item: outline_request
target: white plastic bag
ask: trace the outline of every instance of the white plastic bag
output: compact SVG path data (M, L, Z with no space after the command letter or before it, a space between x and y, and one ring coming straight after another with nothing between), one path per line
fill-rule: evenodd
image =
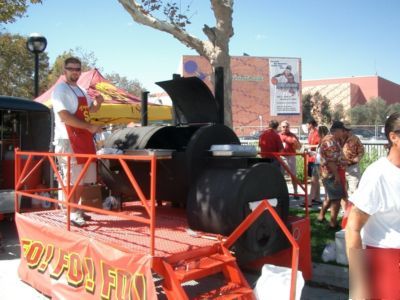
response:
M257 281L256 286L254 292L256 299L263 300L269 299L278 300L286 300L290 299L290 295L291 275L292 270L290 268L266 264L262 269L262 273L260 277ZM301 272L299 270L297 273L296 290L296 294L295 299L299 300L301 297L302 290L304 286L304 280Z
M328 243L325 247L322 253L322 255L321 257L324 262L335 261L336 259L336 246L335 241L331 241L333 242Z
M109 195L111 196L106 197L103 203L103 209L108 210L118 209L120 204L120 202L116 197Z

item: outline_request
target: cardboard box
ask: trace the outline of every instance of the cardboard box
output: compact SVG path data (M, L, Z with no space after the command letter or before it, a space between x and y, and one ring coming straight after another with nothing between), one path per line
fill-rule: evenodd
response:
M81 196L81 204L97 208L102 208L102 195L101 186L99 185L90 185L88 186L84 186Z

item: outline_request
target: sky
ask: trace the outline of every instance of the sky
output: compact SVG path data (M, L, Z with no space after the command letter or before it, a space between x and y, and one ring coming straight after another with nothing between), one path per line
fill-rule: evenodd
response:
M302 59L302 80L377 75L400 84L400 41L398 32L400 28L400 0L338 0L332 1L322 0L235 0L234 4L233 21L234 33L230 45L230 54L237 57L246 53L252 56L275 57L294 57ZM43 0L43 4L30 6L25 17L5 26L7 32L26 36L36 31L48 39L47 53L52 64L56 57L66 51L79 47L88 52L93 52L97 60L97 67L104 73L118 73L131 79L136 79L151 92L162 91L154 82L172 79L172 74L178 72L182 55L196 55L195 51L186 47L169 34L135 23L132 18L117 0ZM213 26L215 22L209 0L176 0L182 4L191 3L191 25L186 28L188 32L202 39L207 39L202 32L203 24Z

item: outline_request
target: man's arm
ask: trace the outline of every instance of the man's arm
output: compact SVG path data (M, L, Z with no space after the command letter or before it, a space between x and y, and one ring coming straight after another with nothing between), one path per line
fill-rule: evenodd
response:
M94 99L92 104L89 108L89 112L93 112L92 113L96 112L100 109L101 105L104 101L104 99L102 95L101 94L97 94Z
M346 243L346 250L349 262L350 295L352 296L352 299L364 299L369 295L365 295L367 290L368 284L366 280L366 274L365 265L360 232L362 228L368 220L369 215L361 210L355 206L353 206L348 218L345 235Z
M81 120L66 110L63 110L58 112L59 115L61 120L67 125L78 128L87 130L93 134L102 131L101 126L91 124L82 120Z

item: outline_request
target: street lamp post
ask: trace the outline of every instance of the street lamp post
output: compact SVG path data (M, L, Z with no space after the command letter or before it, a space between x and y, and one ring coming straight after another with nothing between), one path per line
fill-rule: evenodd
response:
M39 93L39 54L43 52L46 48L47 44L47 41L45 37L40 34L36 33L33 33L29 35L29 36L26 43L27 48L30 52L34 54L35 61L34 70L34 92L35 98L38 97Z

